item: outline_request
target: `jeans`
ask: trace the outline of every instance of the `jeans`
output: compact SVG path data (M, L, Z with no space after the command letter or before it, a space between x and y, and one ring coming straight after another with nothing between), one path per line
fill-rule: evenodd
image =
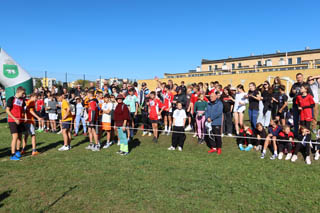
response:
M79 115L76 115L75 121L76 123L75 133L78 134L80 124L80 120L82 122L84 133L88 132L87 131L86 126L86 122L83 116Z
M255 129L256 127L257 120L259 111L257 110L250 109L248 110L249 118L252 129Z
M297 136L298 136L299 130L300 115L299 111L298 106L293 106L292 109L293 116L294 128L294 135Z

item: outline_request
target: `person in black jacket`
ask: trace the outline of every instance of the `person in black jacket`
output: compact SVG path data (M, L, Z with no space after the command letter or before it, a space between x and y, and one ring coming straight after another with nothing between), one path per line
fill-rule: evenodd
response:
M271 111L272 107L271 103L272 99L272 90L268 81L265 81L264 83L258 86L259 91L260 89L261 95L262 105L260 102L259 105L259 113L257 121L258 122L263 123L261 124L265 127L268 127L270 123L271 117Z
M298 106L296 103L296 97L301 94L300 89L303 83L303 75L302 73L298 73L296 76L296 80L297 82L293 84L289 94L292 99L293 97L292 103L293 101L292 108L293 115L294 129L294 135L297 136L298 134L300 117L299 112Z

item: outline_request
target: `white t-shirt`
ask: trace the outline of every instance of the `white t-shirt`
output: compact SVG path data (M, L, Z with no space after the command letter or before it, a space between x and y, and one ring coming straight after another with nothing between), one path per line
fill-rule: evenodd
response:
M45 108L49 107L48 106L49 98L45 98L44 100ZM48 113L48 110L45 110L45 113Z
M318 93L319 85L317 81L317 80L316 78L314 83L310 85L310 88L312 91L314 98L313 98L315 103L318 104L319 102L319 95Z
M111 123L111 111L113 107L113 104L111 103L103 103L102 106L102 110L110 110L110 114L103 113L102 118L102 122L105 123Z
M173 114L173 117L175 120L174 126L181 127L185 126L184 125L184 122L183 122L187 117L186 113L184 109L178 110L180 109L176 109Z

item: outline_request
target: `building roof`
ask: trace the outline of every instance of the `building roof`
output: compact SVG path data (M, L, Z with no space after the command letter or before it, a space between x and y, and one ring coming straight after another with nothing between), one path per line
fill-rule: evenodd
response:
M292 56L305 54L309 54L320 53L320 49L312 49L308 50L297 51L287 52L283 52L271 54L265 54L253 56L239 57L233 58L229 58L216 60L212 60L202 59L202 64L211 64L229 62L240 61L249 60L260 59L264 58L265 59L275 57L279 57Z

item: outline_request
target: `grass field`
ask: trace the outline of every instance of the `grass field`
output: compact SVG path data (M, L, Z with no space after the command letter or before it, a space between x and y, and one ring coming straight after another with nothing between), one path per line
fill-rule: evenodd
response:
M166 136L161 136L158 144L154 144L151 137L143 137L137 136L131 146L131 153L127 156L120 156L115 153L119 148L115 145L109 149L96 152L85 150L88 140L82 136L74 138L72 142L72 150L65 152L60 152L56 149L62 145L62 136L46 133L38 134L38 147L42 154L34 157L28 156L17 162L9 161L10 134L4 119L2 119L0 125L0 212L320 212L320 163L313 161L311 166L307 166L301 158L295 163L277 160L272 161L267 158L261 161L259 152L240 152L237 148L233 139L223 138L223 150L221 156L207 154L208 148L204 145L198 145L192 137L188 137L183 152L166 150L170 146L171 138Z

